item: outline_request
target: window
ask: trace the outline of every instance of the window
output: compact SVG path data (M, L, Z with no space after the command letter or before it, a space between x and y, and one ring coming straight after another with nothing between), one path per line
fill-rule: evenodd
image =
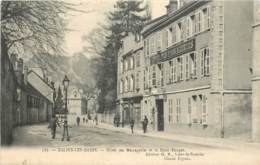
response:
M177 42L181 41L182 37L182 24L180 21L177 25L176 34L176 38Z
M169 71L168 72L169 84L173 83L173 61L171 61L173 60L169 61Z
M183 57L179 57L177 58L178 66L178 72L176 73L178 73L177 77L177 81L179 81L183 80Z
M204 76L209 76L210 74L210 64L209 49L207 48L205 48L201 50L201 74L202 78Z
M177 123L181 123L181 100L182 99L178 98L176 100L177 104L176 102L176 121Z
M192 123L196 124L197 122L198 124L198 119L197 104L197 95L193 95L192 98L192 108L191 113L192 119Z
M173 75L173 82L176 82L177 80L177 68L176 64L177 66L176 59L173 59L173 68L172 66L173 71L172 69Z
M156 66L154 66L156 65L152 66L152 86L155 87L156 87Z
M139 70L136 74L136 80L135 78L136 82L135 87L137 89L139 89L139 78L140 72Z
M189 73L189 59L190 57L188 53L185 57L185 64L186 68L185 66L185 71L186 75L185 73L186 77L186 80L188 80L190 76Z
M202 21L203 25L203 30L206 30L210 28L210 16L209 7L206 8L202 10L203 16L203 23Z
M125 92L128 92L128 77L126 77L125 84L125 88L124 86Z
M176 25L174 25L176 24L172 25L172 44L175 44L177 41L177 34Z
M192 15L188 17L187 20L187 37L191 37L195 32L195 17L196 16Z
M203 125L207 125L207 115L208 117L207 110L207 98L204 94L202 97L202 123Z
M197 63L196 54L195 52L194 52L190 54L190 76L191 80L192 78L196 78Z
M173 110L172 103L172 99L168 99L168 103L169 113L169 123L172 123L173 121Z
M168 45L168 31L166 28L163 32L163 37L162 46L162 50L163 50L167 49Z
M185 35L186 30L185 32L186 22L186 21L184 18L181 22L181 29L180 27L181 37L180 36L181 40L184 40L186 36Z
M133 91L134 87L134 77L135 76L131 75L130 80L130 91Z
M196 21L195 28L195 33L197 33L201 32L201 12L197 12L195 18L195 23Z

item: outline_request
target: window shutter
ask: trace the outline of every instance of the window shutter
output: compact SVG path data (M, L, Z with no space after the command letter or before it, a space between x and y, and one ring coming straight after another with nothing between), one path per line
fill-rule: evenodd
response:
M207 48L206 51L207 55L206 53L206 75L209 75L210 73L210 59L209 52L209 48Z
M205 58L204 60L204 49L202 49L201 52L201 75L203 78L204 74L204 64L205 66L204 62Z
M176 59L173 59L173 81L176 82L177 80L177 75L176 74L177 70L176 63Z
M186 78L188 81L189 77L189 54L187 54L186 57L186 71L185 69L186 73Z
M194 52L194 66L193 77L194 79L197 75L197 59L196 52Z

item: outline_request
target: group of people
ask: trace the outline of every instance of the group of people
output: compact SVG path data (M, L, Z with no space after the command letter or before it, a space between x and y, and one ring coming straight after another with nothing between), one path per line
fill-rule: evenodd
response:
M85 118L84 116L83 119L83 124L87 123L85 124L87 124L90 119L91 121L91 116L89 115ZM80 124L80 120L81 120L79 116L76 118L76 121L78 127ZM95 121L96 125L98 125L98 119L96 114L93 121L94 123Z
M58 117L57 117L54 115L53 115L49 123L48 129L49 127L51 130L52 139L55 139L56 134L56 130L57 126L60 128L61 128L60 121L59 123ZM67 140L68 141L70 140L68 130L68 123L66 118L63 122L63 135L61 140L63 141L66 136Z
M147 132L148 120L147 116L145 116L143 121L142 122L143 133L146 133ZM132 133L133 135L134 131L134 126L135 122L133 118L131 121L130 119L130 125Z

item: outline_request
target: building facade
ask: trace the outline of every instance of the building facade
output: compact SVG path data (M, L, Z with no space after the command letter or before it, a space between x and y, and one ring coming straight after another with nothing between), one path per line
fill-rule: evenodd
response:
M10 59L6 52L1 55L1 111L1 145L10 144L12 141L12 131L14 127L23 125L27 125L42 122L47 122L50 117L52 110L52 101L48 99L48 97L41 92L39 84L44 83L49 86L51 94L53 94L53 90L42 78L38 77L41 82L34 83L36 82L27 75L34 75L33 71L28 73L28 67L24 66L23 61L20 57L18 60L18 54L10 54Z
M251 78L250 71L252 56L251 48L252 44L252 30L251 26L253 19L252 9L253 3L249 1L180 1L170 0L166 14L146 25L142 33L143 41L143 64L141 74L143 82L142 87L141 114L148 117L150 129L154 130L186 134L198 136L229 137L239 136L243 134L249 135L251 131ZM123 75L119 76L118 81L128 79L128 72L123 72ZM119 82L120 91L122 91L121 86L128 86L123 83ZM132 91L131 95L136 95L137 91ZM238 18L237 13L242 13ZM119 56L119 66L120 64L120 54Z
M143 44L140 36L136 36L132 34L130 34L122 40L122 46L119 52L118 59L118 83L117 81L118 87L117 91L118 101L118 113L120 116L120 121L123 125L125 124L129 124L130 120L134 119L137 124L141 122L142 118L141 104L143 97L143 77L144 79L143 72L144 61L143 54Z
M82 118L85 117L86 119L87 111L87 100L84 98L83 91L77 88L73 88L69 91L67 104L69 113L68 112L68 117L69 123L76 123L76 118L78 117Z

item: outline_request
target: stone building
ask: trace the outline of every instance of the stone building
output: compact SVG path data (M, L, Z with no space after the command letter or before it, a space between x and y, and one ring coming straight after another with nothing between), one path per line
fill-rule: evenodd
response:
M84 117L86 118L87 112L87 101L84 96L83 94L83 90L79 89L75 87L71 87L73 88L69 89L67 105L68 105L68 117L69 123L76 123L76 118L79 117L80 117L82 121L83 116Z
M130 34L122 40L122 46L119 52L118 59L118 83L117 81L118 87L117 91L118 107L118 112L120 116L120 122L124 124L129 124L130 119L135 119L135 123L140 123L141 119L141 102L143 98L143 70L144 63L143 52L143 44L140 36L136 36L132 34Z
M143 52L141 58L144 60L141 67L141 77L143 90L140 94L141 114L141 118L146 115L149 121L149 129L200 136L227 137L233 137L245 135L250 136L251 126L251 80L250 70L252 59L252 39L253 5L252 1L206 1L170 0L166 14L152 21L145 26L142 34ZM119 91L123 90L125 86L132 90L127 93L119 94L119 100L127 99L122 96L128 94L134 96L139 93L131 88L131 77L137 73L135 67L132 73L126 71L119 73L118 84ZM119 54L119 61L124 55L131 57L131 53L126 52ZM125 85L121 80L125 80L129 84ZM128 48L131 43L124 43ZM119 68L123 65L118 61ZM138 49L134 46L133 50Z
M48 94L53 95L53 90L49 84L39 77L34 79L32 75L34 75L33 71L28 72L28 67L24 66L23 61L20 57L18 60L18 54L11 54L9 59L8 53L2 53L1 56L1 120L1 145L10 144L12 141L12 131L14 127L22 125L26 125L42 122L47 122L50 117L52 110L52 101L48 99L48 97L42 88L43 83L49 86ZM41 81L34 81L39 79Z

